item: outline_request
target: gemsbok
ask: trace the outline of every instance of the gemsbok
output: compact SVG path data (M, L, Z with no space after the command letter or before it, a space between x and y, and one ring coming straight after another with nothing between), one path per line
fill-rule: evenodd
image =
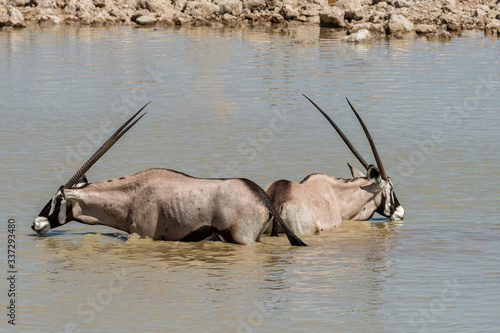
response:
M283 227L290 243L295 246L307 246L288 229L274 209L270 199L263 189L250 180L241 178L225 179L205 179L192 177L176 171L161 168L144 170L128 176L95 183L88 183L85 174L97 160L109 150L114 143L143 117L145 113L132 122L147 105L146 104L117 130L70 179L65 185L61 186L33 222L32 229L40 235L72 221L90 225L103 225L157 240L184 241L199 241L216 234L224 241L239 244L251 244L259 240L262 233L269 225L273 217Z
M393 185L385 170L372 138L360 116L348 100L349 105L360 123L368 140L376 162L376 166L368 164L358 152L340 129L323 110L308 97L304 95L323 115L335 129L351 151L365 168L367 172L366 176L360 171L348 164L352 174L353 178L338 178L319 173L311 174L306 177L299 183L286 180L280 180L270 183L264 188L272 200L283 221L296 234L312 234L338 227L343 220L356 220L360 221L370 219L376 212L393 220L401 220L404 216L404 210L396 197ZM273 222L271 235L276 235L278 231L278 225Z

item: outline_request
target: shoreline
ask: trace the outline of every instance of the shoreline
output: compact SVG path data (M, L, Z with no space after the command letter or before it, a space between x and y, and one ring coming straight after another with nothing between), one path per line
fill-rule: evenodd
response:
M191 26L260 27L264 26L291 27L307 25L343 30L347 35L342 41L354 43L368 43L387 36L396 38L409 39L424 35L430 39L450 39L452 35L469 30L477 30L484 31L485 35L496 37L500 34L500 0L436 0L389 0L385 1L373 0L204 0L198 1L174 0L0 0L0 29L16 29L57 25L79 25L102 26L128 25L137 26Z

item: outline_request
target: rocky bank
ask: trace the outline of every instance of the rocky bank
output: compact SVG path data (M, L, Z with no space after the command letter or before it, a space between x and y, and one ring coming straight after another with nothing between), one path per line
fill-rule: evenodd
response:
M229 26L248 25L279 25L290 26L304 24L317 25L330 28L344 29L348 35L344 40L348 42L358 43L368 41L389 35L394 37L409 38L421 34L438 38L450 38L450 32L459 32L463 30L483 30L486 34L496 35L500 33L500 0L388 0L384 1L376 0L0 0L0 27L7 29L26 27L34 25L63 24L104 25L117 24L166 26L167 25L225 25Z

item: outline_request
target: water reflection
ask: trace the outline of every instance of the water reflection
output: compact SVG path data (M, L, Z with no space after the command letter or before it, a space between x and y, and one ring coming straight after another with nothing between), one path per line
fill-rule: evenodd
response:
M443 121L443 113L474 97L474 89L485 79L494 89L498 83L498 46L475 35L443 42L383 40L366 47L340 43L341 33L330 29L253 30L249 29L134 29L127 27L104 29L60 26L49 29L0 31L0 77L0 97L2 120L0 211L18 222L20 272L20 326L22 331L61 331L65 324L74 323L83 331L219 331L305 331L404 331L426 327L409 321L414 313L438 303L447 281L459 284L462 295L433 313L433 330L493 329L499 308L490 287L497 284L498 228L492 227L499 218L495 198L499 162L497 96L491 93L457 128ZM311 246L305 249L290 248L285 237L263 237L262 243L246 247L216 242L185 243L152 241L129 236L104 227L92 227L71 223L40 238L29 229L33 219L61 183L53 166L65 163L67 155L103 117L115 120L116 106L132 108L152 99L151 111L134 135L127 137L94 166L88 179L95 182L153 167L167 167L197 176L226 175L251 178L262 186L281 177L298 181L314 171L348 178L347 162L353 162L351 154L301 96L302 91L312 97L335 118L364 156L370 150L343 97L348 96L365 116L391 174L395 174L399 197L409 212L405 223L373 220L366 222L345 221L340 229L303 239ZM447 138L415 164L415 154L437 126L446 132ZM295 117L271 137L259 141L259 134L270 128L271 119L282 110ZM110 282L122 279L126 287L104 299ZM71 175L86 157L82 157L67 173ZM86 311L94 310L92 321Z

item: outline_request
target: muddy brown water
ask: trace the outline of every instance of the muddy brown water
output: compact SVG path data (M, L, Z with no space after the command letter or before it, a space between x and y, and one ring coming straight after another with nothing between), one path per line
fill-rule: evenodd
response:
M1 197L3 272L1 281L2 331L25 332L303 332L384 332L495 332L500 326L500 234L498 193L500 189L500 154L498 148L500 121L500 48L497 41L472 33L444 42L386 40L367 46L342 44L334 32L306 27L286 33L271 30L88 28L59 28L52 29L0 31ZM303 238L309 248L290 248L285 238L263 237L261 243L246 247L215 242L186 243L149 241L104 227L92 227L71 223L39 238L29 227L41 208L110 132L123 118L150 100L147 116L88 172L89 181L105 180L152 167L167 167L199 177L248 177L262 186L281 177L297 181L315 171L348 178L347 162L361 167L320 114L300 94L307 94L332 115L367 159L373 162L367 143L344 98L349 97L371 130L406 214L405 222L389 222L378 216L367 222L347 221L337 230ZM7 240L9 219L15 219L16 251L15 297L8 296ZM16 303L16 326L8 324L7 307L12 298Z

